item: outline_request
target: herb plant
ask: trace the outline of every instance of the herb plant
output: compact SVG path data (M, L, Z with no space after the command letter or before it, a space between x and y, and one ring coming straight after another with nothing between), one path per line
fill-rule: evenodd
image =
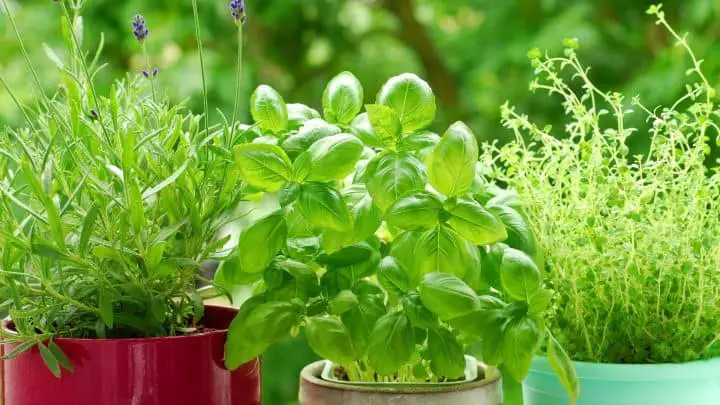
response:
M715 92L684 36L677 34L667 23L660 5L648 10L690 56L692 63L686 74L694 79L687 87L687 93L670 107L648 109L636 98L630 100L595 87L576 54L577 41L566 41L565 57L544 56L535 50L530 56L538 78L530 86L560 97L568 117L563 140L551 136L550 128L543 129L509 107L504 107L504 124L516 133L517 141L502 148L488 149L484 162L494 166L493 175L517 190L525 202L524 208L546 258L548 284L556 291L548 323L574 360L617 363L670 363L712 358L720 353L720 170L705 157L718 134L720 112L714 100ZM632 136L649 136L651 149L644 155L630 155L626 142ZM641 114L653 124L648 134L637 134L627 123L632 114Z
M353 75L344 71L327 84L323 97L323 116L306 106L287 103L269 86L259 86L250 100L256 139L234 149L239 173L249 191L277 194L277 210L242 231L236 252L217 272L222 282L253 283L255 294L243 306L231 326L226 347L226 364L231 370L263 353L271 344L302 329L314 352L340 366L350 381L385 382L447 381L464 377L466 345L482 340L484 362L502 366L509 379L522 380L546 331L543 315L553 293L542 287L542 258L516 195L488 184L477 170L479 149L475 136L464 123L454 123L442 137L427 130L436 114L435 98L429 85L411 73L391 78L378 93L376 103L363 107L364 89ZM551 338L555 362L569 387L573 387L573 371L561 348Z
M98 93L92 80L103 68L99 61L100 48L91 59L82 48L81 1L55 1L55 11L60 13L66 50L64 56L47 47L46 51L62 79L57 94L46 96L26 53L25 60L38 94L34 108L18 104L26 119L27 128L0 131L0 312L10 313L15 333L2 333L3 343L16 345L5 357L13 357L36 345L51 371L59 376L62 368L73 369L53 338L120 338L182 335L196 331L203 314L203 300L196 287L201 280L200 266L208 260L223 259L223 248L229 237L219 238L221 228L236 219L230 214L242 197L233 168L232 147L244 139L234 125L209 127L205 119L159 97L153 83L159 72L149 65L141 74L116 83L105 97ZM151 32L142 16L136 16L132 22L133 34L143 48ZM1 0L21 48L24 43L5 0ZM1 84L15 97L3 79Z

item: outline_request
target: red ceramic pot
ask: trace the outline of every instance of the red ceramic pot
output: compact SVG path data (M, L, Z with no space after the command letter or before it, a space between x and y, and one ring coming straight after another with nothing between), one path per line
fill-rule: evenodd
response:
M261 405L260 363L257 359L233 372L227 370L223 364L226 330L237 311L230 308L207 306L202 324L215 331L187 336L140 339L57 339L56 342L68 356L75 369L74 374L64 370L61 379L54 377L44 364L36 347L4 363L4 391L5 405ZM6 321L1 326L10 332L12 324Z

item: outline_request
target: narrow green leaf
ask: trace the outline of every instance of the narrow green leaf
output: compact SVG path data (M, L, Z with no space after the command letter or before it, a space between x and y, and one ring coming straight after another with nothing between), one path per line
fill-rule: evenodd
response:
M105 325L112 330L114 323L113 298L111 292L103 288L100 288L98 296L98 302L100 317Z
M25 341L18 344L8 352L4 354L2 358L5 360L9 360L19 356L34 347L38 343L33 340L31 341Z
M178 180L179 177L184 173L188 166L186 161L179 169L174 172L167 178L150 189L146 190L142 195L143 200L150 198Z
M573 362L565 350L549 331L547 331L547 340L548 360L551 367L561 383L566 390L570 398L571 405L575 405L580 395L580 389L578 377Z
M84 256L88 251L89 246L89 242L93 232L93 228L99 212L99 208L97 204L93 204L86 214L83 220L82 226L78 243L78 248L80 255Z
M71 372L74 372L74 367L67 356L63 351L56 343L54 340L50 340L48 344L49 349L58 361L62 367Z
M42 343L38 343L38 347L43 361L48 368L56 378L61 378L61 372L60 365L58 359L54 355L51 350Z

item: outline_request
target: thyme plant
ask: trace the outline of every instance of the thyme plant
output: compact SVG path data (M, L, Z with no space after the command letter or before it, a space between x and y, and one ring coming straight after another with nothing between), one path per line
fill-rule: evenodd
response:
M27 128L5 128L0 137L0 311L11 314L14 333L2 332L2 341L13 348L5 357L13 357L37 345L50 370L59 376L62 368L73 369L54 338L120 338L170 336L196 332L203 314L203 300L195 286L202 280L199 266L209 260L222 260L228 237L218 237L223 226L235 220L231 214L243 196L232 156L233 145L242 141L241 133L223 125L202 125L203 117L160 97L153 82L160 72L151 67L116 83L106 95L98 94L92 80L104 67L99 61L100 49L89 55L83 48L81 0L54 1L54 9L59 15L66 50L60 54L47 47L48 58L57 68L61 81L55 94L46 96L39 80L35 80L36 106L18 105L26 118ZM132 20L132 33L143 50L151 32L141 15ZM21 48L24 44L6 0L1 0ZM32 78L38 78L26 52L24 56ZM4 79L1 84L13 95Z
M464 356L468 345L482 340L484 362L502 367L508 382L524 380L537 347L546 333L543 314L553 292L542 287L541 258L517 197L486 182L478 171L479 146L469 127L459 122L452 125L442 137L427 131L436 114L435 98L430 86L412 73L393 77L379 91L376 104L363 106L364 90L352 73L343 72L328 83L323 96L323 115L303 105L289 104L270 86L258 86L250 102L257 129L253 142L236 146L235 153L241 179L250 190L278 195L276 211L258 220L242 232L236 253L223 264L217 276L225 282L252 283L256 294L244 304L230 328L226 349L226 364L231 370L263 353L271 344L302 329L313 351L343 368L342 377L352 381L381 382L441 382L462 378L466 364ZM574 398L578 391L572 368L561 347L550 337L554 365Z
M548 323L573 359L596 362L625 363L670 363L712 358L720 355L720 173L715 163L709 170L706 156L712 142L718 141L720 112L715 101L715 92L687 41L669 26L660 5L648 10L693 61L686 74L694 79L687 87L687 93L669 107L649 109L637 97L627 101L622 95L597 89L576 54L577 42L569 40L563 57L544 56L536 50L529 54L537 76L530 89L545 91L561 100L568 117L563 137L556 131L536 124L507 105L503 110L503 123L516 134L516 141L504 147L489 149L483 158L494 176L518 191L546 259L546 277L549 286L556 291ZM651 140L648 154L631 156L625 142L632 136L647 136ZM642 114L652 126L647 133L640 133L626 124L630 114Z

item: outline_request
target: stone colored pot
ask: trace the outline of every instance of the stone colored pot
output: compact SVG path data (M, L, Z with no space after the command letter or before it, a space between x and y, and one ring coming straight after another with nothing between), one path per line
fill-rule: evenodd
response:
M502 405L501 387L499 374L492 377L487 377L487 370L483 365L479 366L478 380L464 384L450 386L439 384L424 386L416 386L398 385L398 387L357 385L327 381L321 378L321 374L325 366L325 361L319 361L309 365L302 370L300 381L299 405L382 405L386 404L399 405Z

